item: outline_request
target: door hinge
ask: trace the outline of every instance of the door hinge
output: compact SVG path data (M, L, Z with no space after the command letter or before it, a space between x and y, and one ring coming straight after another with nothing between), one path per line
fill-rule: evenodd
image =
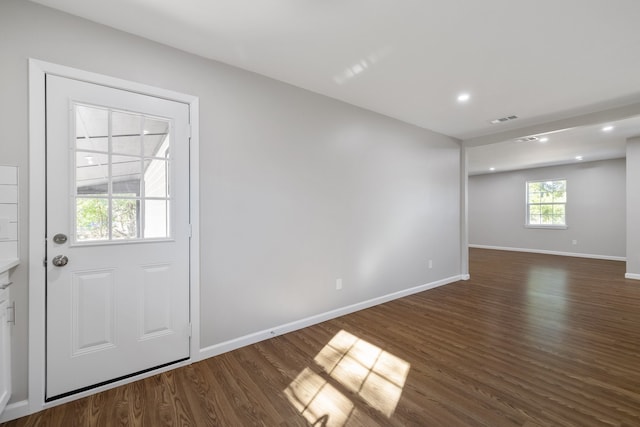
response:
M191 138L192 136L192 128L190 124L187 124L186 127L186 136L187 138Z
M187 327L187 332L189 337L193 336L192 335L192 325L190 322Z
M192 226L190 223L188 226L188 237L191 238L192 236Z
M16 319L15 302L14 300L11 305L7 307L7 319L8 317L7 323L12 325L15 326ZM10 316L9 314L10 310L12 315Z
M46 269L47 265L47 258L44 258L42 264L43 262L43 267L45 267Z

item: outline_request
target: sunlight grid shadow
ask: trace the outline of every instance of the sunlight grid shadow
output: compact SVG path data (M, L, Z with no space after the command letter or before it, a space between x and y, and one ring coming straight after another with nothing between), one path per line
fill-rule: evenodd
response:
M410 364L402 359L341 329L332 339L314 358L314 362L336 381L347 390L356 394L370 406L390 418L393 414L401 396L404 385L410 369ZM355 405L346 396L309 368L305 368L287 388L285 394L297 410L312 424L319 423L324 426L344 426L355 410Z

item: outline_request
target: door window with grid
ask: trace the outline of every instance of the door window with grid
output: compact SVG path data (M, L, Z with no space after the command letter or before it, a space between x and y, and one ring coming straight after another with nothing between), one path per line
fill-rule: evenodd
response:
M170 149L170 120L83 104L75 104L75 142L73 149L75 156L75 179L74 198L75 228L74 243L90 243L171 238L170 217L170 172L171 168Z

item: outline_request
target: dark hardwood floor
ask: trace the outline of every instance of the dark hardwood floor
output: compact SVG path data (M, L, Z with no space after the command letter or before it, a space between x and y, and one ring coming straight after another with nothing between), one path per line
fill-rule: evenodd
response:
M625 264L620 262L471 249L471 279L417 294L247 347L7 423L6 426L109 426L113 425L174 426L363 426L640 426L640 281L624 280Z

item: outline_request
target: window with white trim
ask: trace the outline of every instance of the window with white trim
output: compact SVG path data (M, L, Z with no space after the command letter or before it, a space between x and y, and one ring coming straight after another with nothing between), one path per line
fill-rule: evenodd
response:
M557 227L562 228L566 227L567 180L564 179L560 180L526 181L526 225L534 227Z
M172 160L170 155L171 123L168 119L74 102L76 135L72 147L75 152L75 171L74 202L75 224L74 243L103 243L143 241L151 239L171 239L170 213L172 198L170 191L171 165Z

